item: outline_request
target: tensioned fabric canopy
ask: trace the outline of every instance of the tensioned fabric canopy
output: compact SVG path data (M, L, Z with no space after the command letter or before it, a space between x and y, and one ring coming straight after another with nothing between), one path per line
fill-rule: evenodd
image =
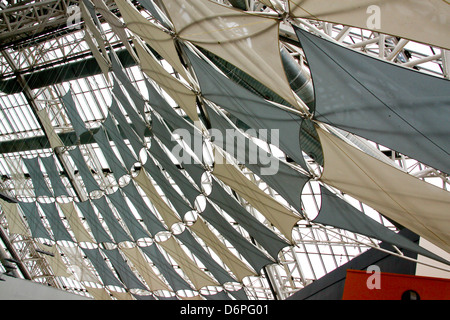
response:
M357 1L347 0L336 1L330 0L289 0L289 14L294 17L326 21L366 29L370 29L374 31L420 42L425 43L447 49L450 48L450 41L447 35L450 24L448 17L450 13L450 6L447 1L435 0L409 1L411 0L361 0Z

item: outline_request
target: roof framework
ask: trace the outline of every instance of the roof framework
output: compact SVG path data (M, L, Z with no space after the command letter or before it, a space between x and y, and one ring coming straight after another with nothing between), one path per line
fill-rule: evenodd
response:
M68 63L80 63L93 58L91 50L84 39L85 25L83 18L71 26L67 26L69 6L79 6L78 1L49 0L45 1L1 1L0 20L0 81L4 82L15 79L20 89L17 93L0 93L0 190L3 195L22 201L35 201L33 183L21 159L53 156L62 181L70 195L60 201L84 201L90 198L67 152L78 145L98 184L105 191L115 191L119 185L111 172L111 168L98 145L87 137L76 140L72 126L61 100L63 95L71 88L75 103L80 106L79 115L88 130L97 130L106 118L113 100L112 85L101 72L93 72L89 76L70 79L41 87L30 88L29 75L42 71L69 72L62 67ZM183 299L212 295L225 289L232 292L243 287L249 299L283 299L372 247L380 249L376 240L356 233L312 223L307 219L299 221L292 231L293 244L280 251L279 262L265 266L260 275L249 276L240 281L217 286L209 286L199 290L182 290L177 292L177 297ZM376 32L321 21L287 17L280 25L280 41L299 65L307 67L307 62L291 25L295 25L346 47L434 76L450 79L450 54L447 50ZM84 281L77 277L68 256L60 249L61 258L68 266L69 277L60 275L50 261L54 254L42 249L47 241L11 232L5 213L0 213L0 226L2 257L14 259L18 266L19 276L89 297L93 296L91 288L106 288L103 284ZM398 166L408 173L446 190L450 187L447 175L376 143L348 135L348 139L355 139L371 152ZM320 197L319 182L312 180L307 183L303 192L304 210L309 217L314 217L320 210ZM265 3L278 3L286 10L288 1L247 1L216 1L225 5L244 6L247 11L275 14ZM103 15L99 15L103 38L109 45L108 50L122 51L126 47ZM137 65L130 64L125 72L147 100L146 76ZM373 209L347 195L342 195L367 215L393 230L397 230L395 226ZM257 175L242 166L243 173L263 191L287 206L286 201ZM242 206L272 231L279 233L268 220L242 197L236 194ZM176 234L198 218L199 213L194 210L185 221L171 229ZM228 215L221 212L237 231L251 241L249 233ZM246 260L224 236L212 228L217 237L236 255ZM279 149L253 137L265 149L286 160L285 156ZM177 273L186 276L178 263L163 250L161 250ZM149 21L156 21L154 17L137 2L131 2ZM204 249L228 271L228 267L216 255L211 248L200 241ZM312 159L306 157L310 171L320 175L320 166ZM203 271L210 272L195 254L183 249ZM160 290L150 293L158 298L172 297L174 292ZM119 288L107 287L109 296L117 299L117 293L130 292ZM169 103L179 115L186 117L185 112L167 95ZM165 60L158 61L171 75L179 76ZM99 277L99 272L88 259L82 258L92 273ZM203 176L203 189L211 188L211 174ZM114 1L104 1L114 14L120 17ZM55 135L65 142L56 148L50 139ZM57 241L60 247L75 247L71 241ZM154 142L149 133L143 141L146 146ZM132 176L142 167L138 162L130 171ZM79 247L90 249L98 246L85 242ZM44 121L50 121L54 132L44 126ZM155 265L147 261L156 274L161 274ZM42 219L46 229L52 230L47 219ZM177 188L176 181L166 176L171 185ZM146 295L150 292L136 290L132 293ZM64 79L65 74L55 74L55 78ZM125 222L118 216L119 223L125 227ZM90 226L83 220L84 227L90 231ZM161 0L154 3L164 9ZM150 200L142 193L146 203L151 204ZM101 249L112 249L107 245L101 245ZM165 201L164 192L158 190Z

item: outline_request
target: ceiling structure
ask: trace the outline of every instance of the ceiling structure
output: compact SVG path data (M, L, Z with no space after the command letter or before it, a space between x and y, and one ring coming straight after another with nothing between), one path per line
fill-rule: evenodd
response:
M347 1L341 3L343 13L327 6L329 1L266 0L218 1L99 0L51 1L0 1L0 144L1 200L0 229L3 272L97 299L284 299L364 252L385 240L394 245L391 254L403 257L399 248L408 248L442 263L442 258L396 236L400 227L408 228L448 252L449 204L448 138L450 57L444 31L449 25L439 16L450 11L443 1L428 1L421 7L404 14L416 20L403 31L390 15L406 8L402 0L391 7L367 5L355 8ZM421 20L434 14L429 33L419 34ZM241 145L227 147L228 131ZM382 18L377 25L377 9Z

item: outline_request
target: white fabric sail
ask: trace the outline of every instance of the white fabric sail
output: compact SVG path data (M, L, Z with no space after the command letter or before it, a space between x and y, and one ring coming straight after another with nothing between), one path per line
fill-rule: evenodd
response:
M68 266L74 271L74 273L79 281L83 281L100 284L99 280L92 272L89 266L84 262L83 257L80 251L77 246L74 247L60 246L60 248L68 262Z
M93 243L95 242L81 222L80 218L77 213L73 202L69 202L67 203L57 203L61 209L69 224L71 229L74 234L77 241L80 242L89 242Z
M166 0L164 4L175 27L175 31L181 39L190 41L224 59L245 72L270 89L276 92L293 106L299 106L290 87L282 65L278 40L279 32L278 19L269 18L223 6L206 0L194 0L190 1L174 0Z
M186 275L191 281L194 285L195 289L200 290L200 288L208 286L218 286L219 284L216 280L211 277L198 267L192 259L185 253L183 249L174 238L175 237L171 237L163 242L157 243L168 253L172 256Z
M141 15L139 11L125 0L114 0L128 29L140 37L153 49L167 61L185 80L189 81L189 78L184 67L182 65L175 47L173 37L168 33Z
M320 180L348 194L371 207L387 217L395 221L450 253L450 223L448 217L448 209L450 205L450 192L423 181L374 158L352 146L321 128L317 128L324 154L324 169Z
M52 148L63 147L64 145L55 130L55 128L52 124L46 109L40 109L42 110L37 110L37 115L39 118L43 126L44 131L49 141L51 149Z
M215 176L225 183L244 198L255 208L269 220L288 240L292 242L292 229L301 218L290 211L285 207L263 191L255 184L245 177L245 175L236 168L233 164L227 163L227 160L216 151L215 156L216 161L212 173Z
M197 112L196 101L196 96L193 91L192 91L181 82L166 71L156 60L149 51L145 48L141 42L136 39L133 40L134 45L140 60L140 65L142 70L147 76L155 81L160 87L165 90L185 112L192 121L199 121Z
M10 233L19 234L29 238L30 232L24 221L19 213L18 207L17 203L8 202L2 199L0 199L1 212L5 214L8 225L8 229Z
M448 1L436 0L358 0L360 1L346 0L337 1L329 0L289 0L290 16L300 18L320 20L366 29L436 46L443 48L450 48L450 39L448 36L448 31L450 27L450 6Z
M255 276L257 273L250 268L233 254L215 235L208 227L204 221L199 217L194 224L190 226L190 229L194 231L206 244L210 248L216 253L219 257L230 269L240 282L247 276Z

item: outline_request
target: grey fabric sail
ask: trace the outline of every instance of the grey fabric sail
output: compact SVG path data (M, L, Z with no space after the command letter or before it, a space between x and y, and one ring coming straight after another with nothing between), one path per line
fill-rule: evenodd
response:
M106 160L109 165L112 172L117 181L123 176L128 174L128 171L124 167L121 162L117 157L110 144L103 127L100 127L98 131L94 134L94 138L101 150Z
M449 265L449 262L421 247L415 243L387 228L369 217L321 185L320 187L322 198L321 208L317 217L315 217L311 222L319 223L361 234L403 248Z
M113 241L103 227L96 214L94 210L90 201L76 202L75 204L80 210L82 214L86 220L94 237L98 243L106 242L113 243Z
M44 238L49 240L53 240L53 239L45 227L43 223L37 207L36 202L17 202L25 216L33 238Z
M126 288L131 289L136 289L149 290L137 277L133 272L124 259L117 248L109 250L103 249L102 252L107 256L114 268L119 278L123 284L125 284Z
M241 289L234 291L229 290L228 293L234 297L235 297L236 300L248 300L248 297L246 293L244 288L241 288Z
M304 168L307 169L298 138L300 134L302 119L299 115L289 112L274 105L247 90L221 74L204 60L199 57L186 47L184 51L186 53L194 69L201 88L202 95L207 99L215 103L229 112L255 130L264 129L268 129L268 140L270 143L271 131L277 132L279 136L279 148L283 151L296 162Z
M67 93L63 96L62 95L61 100L69 118L73 128L76 134L78 139L79 139L82 134L88 131L86 127L84 122L80 116L79 112L77 109L75 102L73 98L71 89L69 89Z
M119 188L113 193L106 195L116 209L118 213L126 225L132 236L136 241L143 238L148 238L151 236L144 229L143 227L136 218L133 214L124 197ZM155 236L155 230L149 231ZM165 229L161 224L160 231Z
M315 119L319 120L373 141L411 157L438 170L450 173L450 163L449 159L450 145L448 120L450 116L450 81L431 76L356 52L313 35L298 28L294 28L303 48L311 70L314 87L316 92L315 103Z
M207 107L208 113L212 128L219 130L222 134L224 142L215 138L214 143L224 146L227 150L230 143L230 138L236 137L238 141L243 141L243 146L244 150L236 150L236 155L245 155L244 165L249 168L252 172L256 174L272 188L276 191L291 205L300 213L302 213L301 196L304 186L310 178L261 148L255 143L249 139L236 127L229 121L210 107ZM240 147L240 144L232 140L231 147ZM257 155L256 159L250 159L249 151ZM271 166L276 169L276 174L264 174L266 172L272 172ZM232 130L232 134L231 132L226 130Z
M114 86L113 84L112 92L115 98L119 101L126 113L130 119L134 129L138 136L143 138L147 129L146 125L135 109L131 106L130 102L124 93L117 81L114 81Z
M167 198L173 206L181 218L183 219L186 213L193 210L193 207L189 206L188 204L181 196L172 186L161 171L159 167L156 165L151 157L147 157L147 161L143 165L146 170L156 182L162 190Z
M169 174L171 178L175 181L192 206L194 204L196 197L201 193L183 174L172 161L162 148L159 145L155 140L153 140L150 147L150 153Z
M76 148L68 151L76 166L78 170L78 172L82 179L84 183L84 185L88 193L89 193L96 190L100 190L100 188L97 182L93 176L90 169L88 167L80 150L78 146Z
M141 95L131 82L130 78L126 74L115 52L113 50L110 55L112 68L113 72L122 84L128 93L137 109L140 113L140 114L145 120L145 101Z
M150 209L145 202L141 195L132 181L122 188L122 189L125 194L130 200L150 232L151 232L153 236L160 231L167 231L167 230L156 216Z
M105 286L114 286L124 288L123 283L119 281L112 271L106 263L98 248L93 249L81 248L94 267L98 273L102 281Z
M175 291L182 290L194 290L175 270L173 267L166 259L157 247L156 243L149 246L141 247L139 248L145 253L158 269L167 281L172 289Z
M169 29L170 29L170 24L168 18L166 18L159 8L156 6L152 0L139 0L139 3L147 10L151 13L154 18L158 21L165 27Z
M179 150L183 152L183 155L176 154L176 156L180 156L184 160L181 164L182 166L188 173L193 179L196 183L199 189L201 189L201 182L202 176L205 171L205 169L185 150L183 148L177 141L173 140L172 135L161 121L160 119L153 115L152 118L152 134L159 138L164 145L170 150L174 151ZM192 127L187 131L183 131L187 134L190 134L190 143L193 144L195 138L199 139L199 142L202 143L202 137L199 132L197 137L194 137L196 133L193 131L196 130Z
M106 200L105 195L100 198L91 200L98 210L105 221L116 243L119 243L125 241L133 241L130 237L120 224L110 207Z
M204 297L208 300L220 300L222 301L227 300L231 300L230 296L228 295L226 291L221 291L215 294L208 294L210 295L202 294L203 298Z
M55 241L61 240L70 241L74 242L74 241L65 226L62 221L62 217L59 215L58 210L55 203L51 202L52 203L38 203L44 213L50 225Z
M262 268L267 265L275 262L268 257L255 246L247 240L231 226L229 222L207 201L204 211L199 214L216 229L222 236L226 238L247 261L253 267L256 272L260 273Z
M22 158L23 161L28 170L30 176L33 184L35 196L38 197L42 196L46 196L50 197L53 196L46 183L42 172L40 166L38 157L33 158Z
M131 169L138 160L137 159L130 150L126 144L122 136L113 119L109 113L107 117L103 123L103 125L107 132L109 137L114 143L119 152L127 170L130 171Z
M59 196L67 196L69 195L62 181L56 166L53 156L49 156L47 157L41 157L40 159L45 168L46 173L47 172L52 188L54 196L58 197Z
M220 184L213 179L212 180L212 190L208 197L212 202L216 204L229 215L248 232L250 236L256 240L275 260L278 260L278 252L289 245L289 243L283 240L272 231L265 226L254 217L222 188Z
M187 117L185 118L178 114L161 95L149 81L148 79L144 79L148 93L150 106L158 113L160 114L173 130L180 128L191 130L192 125L184 119L190 119Z
M215 261L195 239L187 228L181 233L174 236L179 239L204 265L218 281L222 285L227 282L236 282L236 280L230 276L228 272Z
M121 111L115 98L113 97L111 105L109 108L110 111L118 122L119 126L121 130L120 130L126 138L130 143L136 155L139 156L140 150L144 147L143 143L144 137L139 137L128 122L124 115Z

